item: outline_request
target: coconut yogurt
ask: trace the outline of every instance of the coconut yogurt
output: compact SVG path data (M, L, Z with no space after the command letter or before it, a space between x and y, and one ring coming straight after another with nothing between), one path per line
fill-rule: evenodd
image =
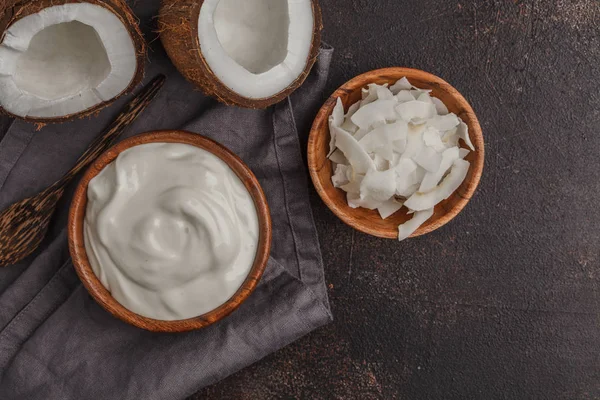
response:
M259 233L257 212L251 195L231 168L214 154L194 146L176 143L151 143L136 146L124 151L89 183L84 233L86 251L94 273L120 304L139 315L161 320L177 320L191 318L213 310L224 303L241 287L253 264L257 250Z

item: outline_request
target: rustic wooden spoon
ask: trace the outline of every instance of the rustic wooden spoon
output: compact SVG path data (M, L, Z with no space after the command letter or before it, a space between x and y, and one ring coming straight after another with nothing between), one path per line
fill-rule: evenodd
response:
M67 185L79 172L110 147L111 142L122 133L147 107L155 97L165 81L165 75L160 75L155 78L137 95L128 103L118 116L88 148L69 172L51 186L35 196L27 198L12 205L0 213L0 267L14 264L32 253L39 245L45 236L48 229L49 222L55 210L57 203L62 196Z

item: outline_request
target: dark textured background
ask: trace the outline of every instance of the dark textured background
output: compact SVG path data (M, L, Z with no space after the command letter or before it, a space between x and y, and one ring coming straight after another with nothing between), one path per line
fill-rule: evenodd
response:
M600 399L600 178L600 3L596 0L461 1L449 0L322 0L326 41L336 48L327 94L347 80L367 70L390 66L409 66L429 71L449 81L471 102L481 122L486 142L486 165L479 190L465 210L451 224L427 236L400 243L372 238L344 226L324 205L313 190L312 202L322 247L335 322L245 370L197 394L194 399L260 399L283 398L323 399Z
M327 94L349 79L368 70L390 66L409 66L429 71L449 81L472 103L483 128L486 144L486 165L480 188L466 209L450 224L428 236L399 243L372 238L346 227L324 205L313 190L312 203L322 247L328 286L335 322L237 374L196 394L193 399L432 399L600 399L600 179L600 2L596 0L321 0L324 16L324 40L336 48ZM309 127L299 127L306 139Z

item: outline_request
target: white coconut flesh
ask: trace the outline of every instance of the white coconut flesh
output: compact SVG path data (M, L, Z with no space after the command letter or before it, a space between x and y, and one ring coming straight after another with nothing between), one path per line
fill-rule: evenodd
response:
M411 235L434 214L434 207L452 195L460 186L467 176L470 163L464 159L474 147L470 139L467 125L440 100L431 96L430 91L414 87L405 77L391 86L372 84L362 90L362 100L350 106L345 114L343 105L339 97L329 120L331 138L328 158L336 164L332 182L334 186L345 191L349 207L360 207L378 211L381 218L386 219L405 206L413 218L398 227L398 238L402 241ZM460 139L469 149L459 147Z
M126 89L134 78L137 67L135 47L129 32L120 19L104 7L86 3L74 3L45 8L38 13L27 16L17 21L9 27L0 46L0 104L6 111L21 117L44 118L57 118L79 113L118 96Z
M198 23L198 33L201 52L207 64L218 79L225 85L240 96L252 99L261 99L271 97L286 89L303 73L308 61L312 41L314 17L311 0L205 0L201 8Z

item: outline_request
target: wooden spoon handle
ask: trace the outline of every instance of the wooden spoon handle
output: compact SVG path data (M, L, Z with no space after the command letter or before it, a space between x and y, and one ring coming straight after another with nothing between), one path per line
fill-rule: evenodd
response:
M166 77L161 74L156 77L143 88L123 109L114 121L92 142L84 153L77 161L74 167L50 188L52 190L58 190L64 188L71 180L74 176L109 148L113 140L126 130L147 107L150 104L164 84Z

